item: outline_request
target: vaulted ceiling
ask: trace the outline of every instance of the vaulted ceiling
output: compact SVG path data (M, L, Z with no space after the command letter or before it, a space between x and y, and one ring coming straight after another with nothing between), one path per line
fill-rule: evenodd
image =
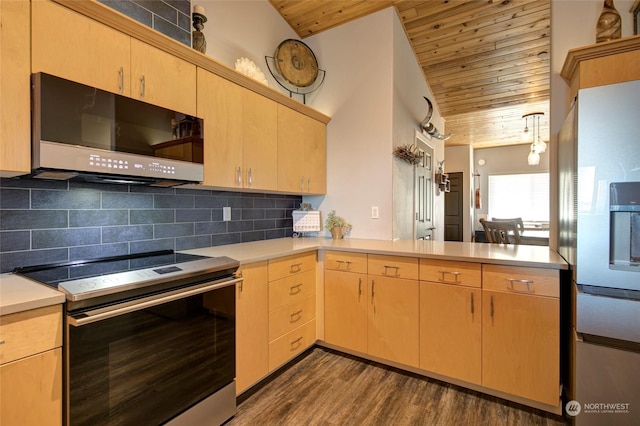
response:
M544 112L540 122L540 133L544 141L549 141L550 27L550 0L437 0L421 1L399 0L268 0L302 39L389 7L395 8L426 80L432 91L441 114L446 119L445 132L453 134L445 146L471 144L475 148L520 144L525 121L521 116L534 112Z

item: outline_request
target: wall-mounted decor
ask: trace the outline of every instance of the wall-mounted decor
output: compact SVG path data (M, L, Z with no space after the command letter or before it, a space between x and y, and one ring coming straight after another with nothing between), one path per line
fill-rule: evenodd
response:
M451 137L451 134L447 135L442 135L434 125L430 122L433 112L433 106L431 102L428 98L424 97L428 104L428 111L426 116L420 124L420 127L423 133L425 133L440 140L445 140L445 141Z
M412 165L417 165L422 161L423 157L423 153L418 149L417 145L410 145L406 144L408 145L397 146L394 150L393 154L400 159Z
M314 53L306 44L301 41L293 39L286 39L280 43L276 49L273 57L265 56L265 59L270 72L279 84L289 92L290 96L294 94L302 95L303 103L306 103L306 95L318 89L322 84L324 80L326 72L318 67L318 62Z

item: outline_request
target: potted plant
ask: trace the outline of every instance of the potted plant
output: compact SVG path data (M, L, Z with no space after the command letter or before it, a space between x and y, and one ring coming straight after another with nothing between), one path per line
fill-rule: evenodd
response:
M335 210L332 210L328 215L325 224L325 228L330 231L333 239L341 239L352 229L352 225L348 223L345 219L341 217L336 215Z

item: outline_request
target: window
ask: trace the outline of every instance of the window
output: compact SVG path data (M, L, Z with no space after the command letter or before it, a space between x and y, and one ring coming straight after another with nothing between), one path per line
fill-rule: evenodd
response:
M549 222L549 173L532 173L527 174L493 175L488 176L488 218L506 218L520 217L526 222Z

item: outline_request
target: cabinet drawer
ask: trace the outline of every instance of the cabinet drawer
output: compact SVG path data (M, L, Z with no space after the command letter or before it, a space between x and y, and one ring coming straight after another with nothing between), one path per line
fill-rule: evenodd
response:
M280 308L270 313L269 318L269 341L272 341L301 325L315 318L315 295L301 301Z
M550 269L519 267L496 265L485 265L482 266L482 283L484 289L516 293L528 294L540 296L559 297L559 271Z
M271 371L278 367L302 352L307 348L314 344L316 339L315 334L316 328L314 319L279 338L273 341L269 345L269 370Z
M414 279L419 279L419 265L418 258L405 257L399 256L373 255L371 253L368 257L368 273L372 275L377 275L397 278Z
M327 251L325 254L325 262L324 260L325 269L342 271L360 273L367 273L367 253L355 253L335 251Z
M482 266L480 263L453 261L426 259L422 258L420 261L420 279L424 281L436 282L474 287L481 287L482 279Z
M290 277L285 278L275 281L269 283L269 313L275 310L290 304L298 302L315 294L315 271L312 270Z
M297 274L301 272L315 269L316 261L316 252L311 252L305 254L288 256L271 260L269 261L268 268L268 277L269 281L272 281Z
M0 317L0 343L0 365L9 362L61 346L62 342L62 305L53 305L41 308L7 315Z

